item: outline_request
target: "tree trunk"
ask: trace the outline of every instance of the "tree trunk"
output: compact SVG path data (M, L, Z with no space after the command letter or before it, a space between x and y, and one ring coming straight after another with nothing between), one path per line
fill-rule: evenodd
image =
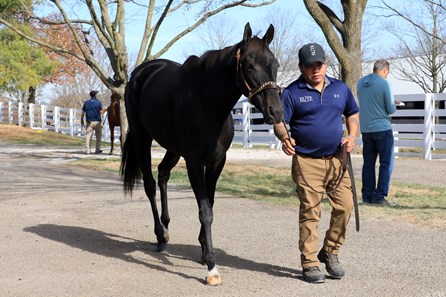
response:
M361 40L362 24L363 16L367 0L345 1L341 1L344 14L344 20L342 20L328 7L320 1L310 0L304 0L305 6L310 14L322 30L327 41L337 58L341 67L341 78L348 86L356 97L357 93L357 82L362 75L362 61Z

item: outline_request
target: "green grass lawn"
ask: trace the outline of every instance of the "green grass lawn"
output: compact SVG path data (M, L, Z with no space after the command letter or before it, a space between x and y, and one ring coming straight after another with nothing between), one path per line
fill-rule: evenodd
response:
M266 201L289 206L297 207L298 201L295 191L295 186L290 176L290 168L277 168L255 165L240 165L227 163L217 184L217 191L237 197ZM434 187L396 182L392 182L388 198L397 204L392 207L380 207L360 204L361 216L370 216L385 219L396 219L418 224L434 227L446 228L446 188ZM119 173L120 160L99 160L83 159L74 162L78 165L97 170L104 170ZM172 171L169 183L189 187L189 183L184 162L180 162ZM153 171L155 178L157 174L157 165L161 160L154 159L153 164ZM331 207L325 197L323 204L324 209L328 211ZM361 181L356 181L356 189L361 189Z

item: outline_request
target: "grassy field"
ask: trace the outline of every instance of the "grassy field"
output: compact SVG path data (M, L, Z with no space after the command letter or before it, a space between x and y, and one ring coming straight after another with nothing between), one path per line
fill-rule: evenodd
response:
M218 184L217 191L239 197L267 201L297 207L298 201L294 191L294 183L290 180L290 168L278 168L256 165L240 165L233 163L227 163ZM389 199L396 202L396 206L384 208L364 205L360 206L361 216L374 217L380 219L395 219L433 227L446 228L446 189L412 184L407 184L392 182ZM56 145L64 146L73 145L83 145L83 139L76 138L50 132L33 130L16 126L0 125L0 141L21 144ZM99 159L89 158L73 161L74 165L96 170L103 170L117 173L119 171L120 161L116 159ZM172 172L170 183L189 186L184 163L182 159ZM156 166L160 160L153 160L153 171L156 176ZM327 211L330 207L325 198L323 206ZM357 181L357 190L361 190L361 183Z
M218 182L217 191L239 197L272 202L284 205L294 206L298 205L294 184L290 177L290 168L279 168L256 165L239 165L231 163L227 163ZM389 199L396 202L396 206L386 208L366 205L360 205L361 215L370 216L380 219L395 219L402 220L412 223L435 227L446 228L446 189L442 188L393 182L389 194ZM120 164L119 160L99 160L83 159L74 162L79 166L97 170L105 170L118 173ZM189 186L184 162L181 160L177 166L173 169L169 183L180 185ZM155 177L157 173L156 166L161 160L154 159L153 170ZM324 199L323 208L329 210L328 200ZM356 185L359 192L361 188L361 182L357 180Z
M15 125L0 124L0 140L8 143L21 144L32 144L44 146L58 145L61 146L73 146L84 145L85 139L70 136L43 130L36 130L24 127L20 127Z

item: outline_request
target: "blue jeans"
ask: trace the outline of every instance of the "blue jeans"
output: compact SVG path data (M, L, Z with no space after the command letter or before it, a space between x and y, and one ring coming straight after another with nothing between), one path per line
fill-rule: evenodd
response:
M387 196L390 184L390 180L394 165L394 139L392 130L388 130L384 131L367 133L362 133L363 148L362 189L362 198L364 203L379 203ZM375 166L376 160L379 155L379 166L378 183L376 183Z

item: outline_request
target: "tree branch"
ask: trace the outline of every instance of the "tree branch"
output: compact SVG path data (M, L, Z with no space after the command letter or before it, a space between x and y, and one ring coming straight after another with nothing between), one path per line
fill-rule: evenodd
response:
M231 3L223 5L217 8L206 13L197 21L192 25L188 27L174 37L163 47L157 53L153 54L151 52L151 48L147 52L145 57L145 61L158 58L163 54L175 43L184 36L189 33L196 29L197 27L203 23L210 17L221 12L222 11L233 7L240 6L248 0L238 0L240 1L235 1ZM275 2L276 0L267 1L260 3L256 6L251 7L256 7L261 4L264 5ZM152 38L151 44L155 40L152 34L151 40Z
M320 5L319 1L309 0L304 0L304 3L308 11L313 18L317 23L322 30L328 42L332 48L338 59L341 63L342 57L348 55L347 51L344 47L342 42L334 30L331 21L322 9Z

